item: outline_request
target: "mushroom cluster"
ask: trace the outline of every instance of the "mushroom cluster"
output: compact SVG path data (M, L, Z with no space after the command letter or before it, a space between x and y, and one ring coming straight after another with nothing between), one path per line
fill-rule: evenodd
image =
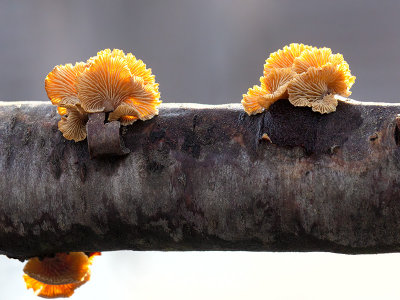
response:
M91 57L86 63L78 61L75 65L69 64L56 66L47 76L45 80L45 87L47 94L53 105L57 105L57 111L62 116L57 126L66 139L77 142L85 139L87 134L85 126L88 120L88 113L104 112L108 113L108 121L120 121L122 125L129 125L138 120L147 120L158 114L157 106L161 104L158 85L155 81L155 77L143 62L130 53L125 55L122 50L114 49L115 50L106 49L97 53L97 56Z
M88 253L88 256L83 252L72 252L70 253L58 253L51 257L46 257L42 259L37 258L37 257L29 259L24 268L24 274L23 276L27 289L32 288L36 295L45 298L69 297L73 294L75 289L87 282L90 278L90 270L89 268L93 261L93 257L101 254L98 252Z
M336 95L347 97L351 94L350 89L355 80L355 76L352 76L348 65L341 54L333 54L330 48L318 48L297 43L293 43L271 54L265 63L263 75L260 79L261 85L256 85L249 89L247 94L243 94L242 104L246 112L250 115L260 113L271 106L270 105L280 99L289 99L290 103L296 106L304 106L311 107L313 111L324 113L334 112L338 103Z

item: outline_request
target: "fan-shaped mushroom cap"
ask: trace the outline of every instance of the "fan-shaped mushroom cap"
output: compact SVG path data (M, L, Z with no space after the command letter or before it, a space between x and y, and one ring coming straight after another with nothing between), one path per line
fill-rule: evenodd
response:
M154 88L148 87L144 84L144 79L140 77L131 74L128 64L124 56L122 51L116 51L110 52L109 49L99 52L98 56L91 58L87 68L76 80L76 87L81 104L84 110L88 112L94 112L111 111L117 108L124 101L133 99L144 102L146 106L152 107L154 102L161 103L158 100L159 92L153 92Z
M278 69L274 69L270 71L268 75L260 78L261 84L261 88L267 92L267 95L263 96L267 99L268 106L279 99L286 98L287 96L287 87L289 83L297 74L290 69L292 68L280 68Z
M243 98L241 102L243 106L245 111L248 115L252 115L257 114L263 112L265 108L260 104L263 100L263 96L265 95L265 91L259 86L255 85L253 86L254 87L249 89L247 94L243 94Z
M293 70L297 73L302 73L308 70L309 67L321 67L331 61L329 60L332 55L332 52L330 48L324 48L320 48L308 49L302 53L299 57L295 58L293 65ZM335 55L334 60L339 64L338 58L341 58Z
M305 50L311 49L314 47L303 44L293 43L288 46L285 46L284 48L273 53L270 56L266 61L264 68L264 77L273 69L280 68L291 68L296 57L300 56Z
M139 113L135 108L130 105L126 103L123 103L117 107L114 111L109 114L108 121L114 121L119 120L122 125L130 125L134 123L135 121L139 119Z
M69 140L73 140L76 142L78 142L85 139L87 135L86 128L86 124L88 120L88 113L84 112L79 103L75 104L76 105L66 104L61 107L66 109L66 113L64 115L58 123L58 129L62 132L64 137Z
M58 253L53 257L46 257L41 260L37 257L29 259L24 268L24 272L30 277L43 283L55 285L77 283L82 281L89 269L89 264L88 257L82 252L73 252L69 253Z
M146 120L150 119L158 114L158 107L161 103L160 99L159 101L160 94L158 91L158 84L147 84L144 88L144 92L142 96L133 97L126 100L125 102L135 108L139 114L139 119ZM144 80L139 77L135 77L142 81Z
M79 103L79 99L77 97L77 92L75 88L75 81L77 77L85 68L86 64L82 62L78 62L73 66L72 64L60 65L56 66L47 76L45 80L45 88L48 96L51 101L53 105L59 105L60 103L67 104L72 104Z
M152 73L150 68L148 69L146 68L146 64L141 60L136 59L136 57L130 53L129 52L126 56L127 63L130 70L133 76L134 75L143 78L144 82L145 85L150 84L154 84L155 82L155 77Z
M54 285L43 283L35 279L30 277L26 274L22 275L25 282L27 289L33 288L35 295L45 298L50 298L69 297L73 294L76 289L85 283L90 280L90 269L84 277L80 282L68 284Z
M108 48L97 52L97 56L90 57L87 61L87 65L89 65L93 63L98 57L102 56L109 55L113 57L118 57L125 58L125 54L123 51L123 50L118 49L114 49L111 51L112 50Z
M292 68L279 68L277 69L271 69L267 75L260 78L261 86L262 87L256 86L249 90L247 94L243 96L242 104L246 112L250 115L259 113L268 108L275 102L280 99L287 98L287 88L289 83L293 78L297 74L290 69Z
M312 107L312 111L317 111L321 113L329 113L336 110L337 102L335 95L336 94L346 97L351 94L348 87L346 79L346 69L344 65L340 65L338 66L331 63L328 63L321 68L311 67L305 72L295 77L288 86L289 101L295 106L305 106Z
M354 83L356 77L351 75L348 63L344 59L342 54L332 54L331 49L327 48L315 48L313 49L309 49L305 51L298 57L294 61L293 66L293 70L297 73L302 73L307 71L311 67L322 67L329 63L335 65L341 65L341 69L343 70L346 77L346 82L349 89Z
M141 60L136 58L132 53L128 53L125 55L124 51L117 49L109 50L111 49L105 49L98 52L96 57L91 57L88 61L89 64L93 63L98 56L110 55L113 57L120 57L125 59L129 69L130 69L131 74L135 76L142 77L144 81L144 84L149 84L147 83L155 84L155 77L156 76L152 75L151 69L147 69L145 63Z

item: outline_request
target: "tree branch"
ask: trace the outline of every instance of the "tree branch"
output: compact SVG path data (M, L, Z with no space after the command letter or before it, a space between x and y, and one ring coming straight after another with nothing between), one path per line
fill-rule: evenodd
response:
M264 114L248 117L239 105L206 106L191 104L162 104L159 117L122 128L124 143L132 152L124 157L90 160L86 141L77 143L65 140L57 128L58 117L54 106L43 102L0 102L0 252L19 259L57 252L131 249L138 250L239 250L262 251L327 251L347 253L366 253L395 252L400 250L400 164L399 135L395 121L400 105L358 103L340 103L335 113L323 116L306 108L295 108L286 100L279 100ZM273 143L262 137L265 132Z

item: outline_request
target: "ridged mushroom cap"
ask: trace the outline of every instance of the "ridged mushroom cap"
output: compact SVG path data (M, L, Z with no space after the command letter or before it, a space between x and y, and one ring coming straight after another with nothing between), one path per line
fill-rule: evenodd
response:
M348 63L344 59L342 54L332 54L331 48L313 48L305 51L298 57L294 61L293 66L293 70L297 73L302 73L307 71L311 67L316 67L316 68L325 66L327 64L340 65L346 77L346 82L349 90L354 83L356 77L351 75Z
M158 107L161 103L160 99L159 101L160 94L158 91L158 83L154 84L149 84L145 85L144 90L143 96L133 97L126 100L124 102L135 108L139 114L139 120L148 120L152 118L158 114ZM135 77L139 80L143 82L143 79L140 77Z
M257 114L263 112L265 108L260 104L262 101L265 94L265 92L260 86L254 85L253 88L249 88L247 94L243 94L243 98L241 102L243 106L245 111L248 115L252 115Z
M43 298L57 298L64 297L64 298L72 296L75 290L76 289L81 286L85 283L90 280L90 269L84 277L80 282L68 284L54 285L43 283L25 274L23 276L27 289L33 288L34 294Z
M288 46L286 46L282 49L281 49L269 55L271 56L266 60L264 67L264 77L273 69L280 68L291 68L296 57L300 56L305 50L311 49L314 47L306 45L297 43L293 43Z
M145 85L150 84L155 84L155 77L152 73L151 68L146 68L146 64L141 60L136 59L136 58L132 53L128 53L125 57L129 68L133 76L134 75L143 78L144 82Z
M34 279L46 284L55 285L77 283L81 282L89 270L89 261L87 255L82 252L73 252L69 253L58 253L53 257L46 257L41 260L37 257L29 259L24 268L24 273Z
M88 120L88 113L84 112L79 103L74 105L68 104L63 105L61 108L66 110L65 114L61 118L61 119L58 123L58 129L62 132L64 137L69 140L74 140L76 143L85 139L87 135L86 128L86 124Z
M77 92L75 86L75 81L78 75L84 71L86 64L82 62L78 62L73 66L72 64L60 65L56 66L47 76L45 79L45 87L47 94L53 105L59 105L60 103L67 104L72 104L79 103L79 99L77 97Z
M246 95L243 95L242 104L246 112L250 115L256 114L261 112L265 109L267 109L275 102L280 99L287 98L287 88L289 83L297 74L290 69L292 68L278 68L276 69L271 69L267 75L260 78L261 86L254 86L251 90L250 88Z
M139 119L139 112L132 106L126 103L123 103L117 107L114 111L109 114L108 121L114 121L118 120L123 125L130 125L132 124Z
M338 66L331 63L328 63L321 68L311 67L305 72L295 77L288 86L289 101L295 106L305 106L312 107L312 110L322 113L329 113L336 110L337 102L335 95L338 95L346 97L351 94L348 87L346 79L346 70L345 66L341 65Z
M302 73L307 71L309 67L322 67L330 61L330 57L332 56L332 52L330 48L323 47L325 48L318 48L308 49L302 53L299 57L295 58L293 65L293 70L297 73ZM336 64L339 64L339 61L336 61Z
M154 102L161 103L158 99L159 95L158 91L154 92L152 88L146 86L144 79L131 73L128 63L123 51L115 49L111 51L107 49L99 52L97 56L89 59L87 68L84 71L76 80L76 89L78 93L78 97L84 110L91 113L92 112L112 111L118 107L124 101L136 100L143 101L150 109L154 106Z

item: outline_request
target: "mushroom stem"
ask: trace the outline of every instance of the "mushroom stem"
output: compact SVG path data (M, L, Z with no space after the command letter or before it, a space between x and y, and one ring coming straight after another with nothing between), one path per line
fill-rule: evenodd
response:
M51 103L0 103L0 252L20 259L57 252L115 250L237 250L260 251L325 251L347 253L371 253L398 252L400 247L400 150L396 118L400 111L400 104L364 103L352 101L338 103L336 114L321 115L308 108L294 107L286 100L278 100L264 113L249 117L239 104L209 106L194 104L177 104L161 105L159 117L144 122L139 120L134 125L125 127L124 140L131 153L127 156L91 160L85 144L65 140L57 129L58 116ZM265 132L273 143L261 139Z
M91 158L111 156L119 156L128 154L131 151L125 147L121 136L120 135L120 121L113 121L105 124L105 113L93 113L89 115L89 119L86 125L87 133L88 145L89 153Z

